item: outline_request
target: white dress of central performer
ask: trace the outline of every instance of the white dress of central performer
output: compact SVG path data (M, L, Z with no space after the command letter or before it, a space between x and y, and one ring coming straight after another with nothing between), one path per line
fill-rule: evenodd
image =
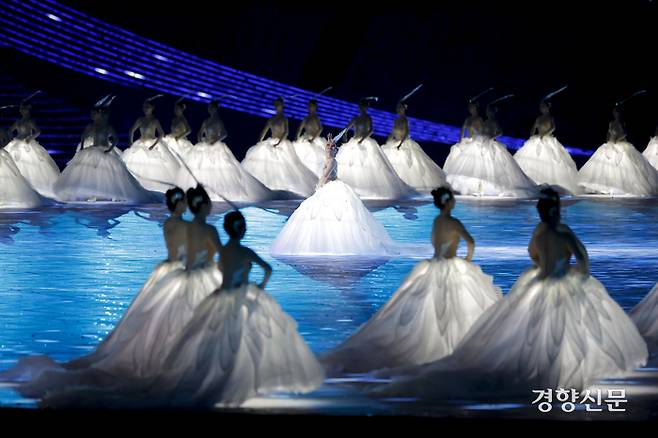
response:
M393 130L386 143L381 147L384 153L400 178L407 184L417 190L426 192L446 185L446 176L442 169L426 154L418 143L411 139L408 121L406 114L407 104L400 102L397 107L398 115L394 123Z
M261 134L261 140L248 150L242 164L245 169L267 187L272 190L289 192L297 196L305 198L313 194L318 178L299 158L292 143L287 139L288 133L288 121L283 112L283 99L275 101L277 114L268 120ZM263 140L269 129L272 135L269 139Z
M11 157L23 176L40 195L51 198L54 198L53 187L60 174L60 170L55 162L44 147L40 145L36 139L41 132L39 128L29 114L29 110L21 107L21 111L24 115L20 120L16 121L10 129L10 133L14 132L18 135L6 145L4 149Z
M321 360L331 374L348 373L362 373L385 368L396 368L429 363L450 354L482 313L502 297L502 291L492 283L492 279L477 266L455 255L461 237L465 238L469 244L469 256L472 255L473 241L460 221L442 213L433 223L432 239L436 252L434 258L423 261L416 265L398 289L381 309L342 344L322 357Z
M635 323L653 353L658 349L658 284L651 290L646 297L631 310L630 316Z
M372 133L372 119L367 113L367 103L362 101L360 105L361 114L353 118L347 129L354 127L354 136L346 143L341 146L336 158L338 165L338 178L347 184L363 199L404 199L418 196L418 192L404 182L396 172L394 168L375 140L370 137Z
M164 134L160 122L152 115L153 105L147 102L144 106L145 116L138 119L131 129L130 134L131 146L123 151L122 158L129 170L146 189L163 193L174 185L180 166L178 159L171 153L167 144L163 139ZM134 134L138 129L140 133L140 139L133 142Z
M451 356L416 369L389 385L375 391L382 395L406 395L428 399L451 397L500 397L505 394L510 395L528 396L533 389L572 388L580 392L600 379L620 377L627 375L646 363L648 355L647 346L634 324L624 311L608 294L604 286L587 272L587 254L584 247L567 226L558 224L556 229L550 229L546 223L540 223L535 230L529 252L541 268L534 267L523 273L506 296L488 309L471 328ZM578 267L570 267L569 260L574 250L578 255Z
M88 125L83 133L80 148L69 162L54 186L55 198L63 202L114 201L132 203L149 203L158 201L157 194L146 190L132 175L117 152L115 146L118 139L115 129L107 121L107 109L97 107L92 114L94 122Z
M645 157L630 143L625 140L626 135L619 111L615 108L614 115L616 119L610 122L608 133L608 141L597 149L592 156L579 171L579 183L587 193L615 196L641 197L658 195L658 172Z
M537 184L547 184L566 194L578 194L582 192L582 188L578 184L578 170L575 162L561 143L552 135L555 129L555 122L549 111L548 103L542 102L540 108L543 114L536 119L531 132L531 136L518 151L514 154L514 158L525 174Z
M186 165L181 166L176 179L176 184L185 190L197 185L197 180L204 185L213 201L225 201L220 195L234 202L257 202L269 200L275 197L274 193L246 170L235 157L231 150L223 141L227 135L224 125L218 114L217 104L211 103L209 107L210 117L204 121L198 135L199 142L189 150L182 157Z
M488 109L488 117L481 131L474 129L469 130L470 137L464 137L452 147L443 167L447 175L448 182L454 190L462 195L494 197L519 198L532 198L538 195L536 184L526 175L508 151L505 145L495 139L503 133L496 120L492 110Z
M324 370L297 330L297 324L264 289L272 268L250 249L239 244L247 229L243 218L239 212L231 212L242 219L224 224L231 239L220 251L223 282L222 287L199 304L191 320L175 340L160 377L152 384L147 397L170 405L183 406L238 406L251 398L274 392L307 393L319 387L324 379ZM249 274L254 262L266 270L266 277L260 285L249 283Z
M655 136L651 138L649 143L645 149L642 154L657 171L658 169L658 128Z
M353 189L342 181L336 178L337 162L334 156L336 148L325 140L326 150L325 154L326 160L322 177L314 194L302 202L289 218L271 246L270 253L275 256L323 256L334 255L387 256L395 253L396 244L390 237L383 226L368 210Z

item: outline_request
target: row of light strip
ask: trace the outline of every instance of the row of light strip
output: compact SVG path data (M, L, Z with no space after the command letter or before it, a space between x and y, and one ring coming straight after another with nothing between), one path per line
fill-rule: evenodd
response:
M5 0L0 7L0 41L21 52L81 73L123 85L142 87L200 102L207 102L214 98L226 96L222 101L223 107L261 117L270 117L273 112L273 100L280 96L290 96L286 101L286 114L295 119L301 119L307 114L307 101L315 96L319 103L319 113L325 125L337 128L343 128L358 111L356 104L325 96L317 96L312 92L287 85L212 62L142 37L115 26L108 24L51 0ZM416 140L452 144L459 140L460 128L409 117L413 136ZM385 111L371 109L370 114L373 120L375 135L385 136L391 131L396 115ZM501 140L514 150L520 148L524 140L501 136ZM590 155L592 152L575 148L567 148L571 154Z

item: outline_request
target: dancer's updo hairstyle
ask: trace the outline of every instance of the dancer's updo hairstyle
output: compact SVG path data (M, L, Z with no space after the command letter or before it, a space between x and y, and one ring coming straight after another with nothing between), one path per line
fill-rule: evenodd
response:
M447 204L450 200L454 199L454 195L451 189L444 187L440 187L431 191L434 201L434 205L441 210L445 208Z
M236 210L232 211L225 215L224 222L224 228L228 235L232 238L239 238L243 236L246 231L246 221L244 217L241 212Z
M182 189L178 187L170 188L166 193L166 204L169 210L173 212L176 208L177 204L185 199L185 193Z
M560 218L560 198L558 193L551 188L546 188L541 190L539 199L536 207L540 217L541 221L553 226L557 224Z
M209 196L205 190L202 185L197 185L196 187L188 189L187 193L186 193L188 205L193 214L199 213L203 205L211 203Z

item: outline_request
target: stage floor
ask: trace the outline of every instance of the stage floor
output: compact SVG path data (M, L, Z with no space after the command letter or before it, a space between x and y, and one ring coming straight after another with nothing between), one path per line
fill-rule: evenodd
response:
M0 280L0 371L11 367L19 357L43 353L64 361L89 352L109 333L157 263L165 257L161 224L168 214L163 206L132 207L112 205L57 206L31 212L0 212ZM275 259L268 254L270 244L298 203L284 202L243 209L249 225L245 242L273 265L274 273L267 289L297 322L302 335L318 355L336 345L372 316L392 294L419 259L431 257L430 230L437 210L429 201L403 203L392 206L368 204L394 240L418 245L417 258L369 259ZM658 280L658 199L617 199L591 198L564 200L563 219L578 234L590 253L592 274L604 284L613 298L627 311L643 298ZM645 418L655 415L658 390L653 368L649 367L631 378L607 384L626 387L629 400L626 413L592 413L584 412L543 414L530 404L534 394L528 394L528 400L483 404L468 399L429 406L410 400L375 401L358 389L372 384L361 376L348 379L330 380L316 393L302 397L273 397L249 401L244 409L266 412L352 414L398 414L531 417L562 416L569 418ZM476 241L475 260L506 294L515 280L530 266L526 245L538 220L534 201L495 201L459 199L454 215L461 219ZM34 401L23 399L8 386L0 387L0 406L34 407ZM218 204L209 221L221 229L222 206ZM256 267L251 274L259 279L261 274Z

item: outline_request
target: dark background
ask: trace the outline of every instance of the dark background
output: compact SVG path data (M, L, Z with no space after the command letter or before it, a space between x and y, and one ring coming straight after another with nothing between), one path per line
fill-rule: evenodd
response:
M412 1L394 3L322 2L184 1L177 4L151 1L67 1L63 3L144 36L230 66L307 89L319 90L333 84L332 97L355 101L362 95L379 95L378 108L393 110L398 98L421 82L426 86L411 100L409 113L413 116L460 126L466 114L465 99L492 85L498 96L513 92L517 97L501 106L500 119L506 135L527 138L541 97L566 83L570 88L554 100L553 110L558 126L556 134L563 144L593 150L604 141L613 103L640 89L649 89L649 94L627 103L625 114L630 141L643 151L658 122L658 71L654 63L658 33L658 5L651 1L576 2L572 1L486 2L464 1L432 4ZM116 86L68 72L19 56L16 65L35 86L69 94L86 109L92 96L99 96ZM264 120L224 110L223 114L231 136L229 143L239 157L256 140ZM140 100L152 93L130 89L130 99L123 97L114 110L115 123L125 131L140 113ZM195 131L206 111L201 104L188 111ZM171 110L169 105L156 111L167 130ZM430 148L447 155L447 146L426 145ZM43 75L45 67L51 74Z

